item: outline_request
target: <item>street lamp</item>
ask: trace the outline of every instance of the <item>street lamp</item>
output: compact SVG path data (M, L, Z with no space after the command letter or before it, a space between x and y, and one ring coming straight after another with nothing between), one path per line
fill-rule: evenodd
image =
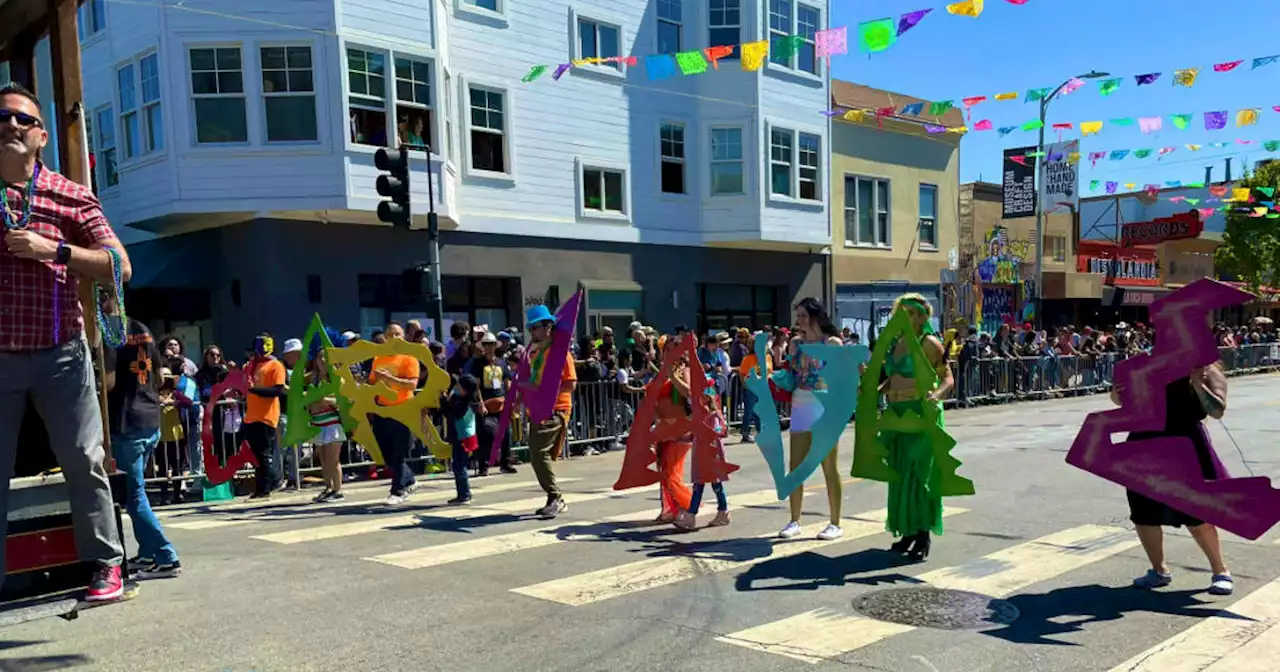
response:
M1066 80L1040 101L1039 117L1040 123L1036 162L1036 187L1037 191L1036 208L1036 269L1035 276L1036 324L1043 327L1043 283L1044 271L1043 267L1044 245L1043 201L1039 193L1044 184L1043 163L1045 147L1045 123L1048 105L1068 84L1078 79L1096 79L1109 77L1111 73L1092 71Z

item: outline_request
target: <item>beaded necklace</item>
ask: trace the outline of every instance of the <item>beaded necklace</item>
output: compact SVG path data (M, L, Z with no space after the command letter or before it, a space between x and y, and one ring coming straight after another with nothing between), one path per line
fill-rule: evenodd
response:
M3 219L6 230L26 230L29 224L32 208L34 188L42 166L36 162L31 178L27 181L23 201L23 211L20 219L15 222L9 210L7 201L9 184L5 183L5 201L3 211Z
M106 247L107 251L111 260L113 287L119 310L118 326L113 325L110 318L103 309L103 288L98 282L94 283L96 310L96 319L105 345L112 348L118 348L124 343L127 333L128 320L124 298L122 272L123 263L120 253L112 247ZM55 325L57 324L55 314Z

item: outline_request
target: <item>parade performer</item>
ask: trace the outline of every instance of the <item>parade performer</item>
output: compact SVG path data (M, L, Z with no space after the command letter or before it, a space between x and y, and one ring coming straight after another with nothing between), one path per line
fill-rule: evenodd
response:
M340 460L342 449L347 439L343 426L343 421L336 395L329 394L311 403L307 407L310 424L316 433L311 439L319 454L324 488L313 500L318 503L335 502L346 500L342 491L343 477ZM326 333L329 344L317 333L310 340L305 372L304 393L322 386L334 385L325 351L326 347L345 347L346 342L340 333L330 330Z
M416 488L416 478L408 462L413 443L413 432L409 426L394 419L370 413L367 418L386 465L391 473L390 493L384 503L389 506L397 506L403 504ZM389 407L401 405L413 398L421 373L421 361L412 355L392 354L374 357L368 383L372 385L381 382L390 389L390 393L377 396L376 403L380 406ZM399 324L389 323L384 333L388 341L404 342L404 330Z
M798 350L791 360L790 370L776 372L772 380L781 388L792 393L790 436L790 465L793 470L799 467L809 453L813 442L812 428L825 410L815 391L827 388L822 378L823 362ZM795 327L800 343L821 343L838 346L842 345L838 330L821 304L811 297L801 301L795 308ZM838 450L833 446L822 461L830 511L830 523L818 535L818 539L831 540L841 538L842 482L837 464ZM790 522L777 534L781 539L793 538L801 533L800 519L803 507L803 483L790 493Z
M656 442L657 465L660 475L661 511L655 522L662 523L672 523L684 516L690 507L692 492L683 481L684 467L693 442L692 433L683 433L669 439ZM659 425L673 425L678 422L688 423L692 416L690 359L687 352L681 352L658 392L659 396L655 413Z
M0 347L0 464L7 465L0 478L0 535L6 529L9 479L15 462L17 438L30 398L44 421L52 451L66 479L77 550L82 560L96 567L85 598L91 601L115 600L125 593L120 566L123 560L106 468L102 420L89 346L84 334L84 316L77 291L79 278L113 285L114 296L122 298L123 284L132 275L128 258L91 190L45 167L38 159L49 138L37 96L12 83L0 90L0 177L4 184L4 244L0 249ZM125 324L105 316L100 297L94 306L109 347L116 347L124 340Z
M715 439L709 448L715 453L715 461L725 462L725 454L723 440L728 435L728 425L725 419L713 386L709 385L702 396L702 403L710 415L709 419L715 434ZM697 473L700 460L695 460L693 477L694 483L688 509L674 522L677 528L688 531L696 528L697 515L707 482ZM726 494L722 479L717 478L710 483L717 502L717 514L708 525L714 527L727 525L731 523Z
M1181 288L1153 302L1148 311L1158 336L1151 351L1116 364L1111 398L1120 408L1090 413L1066 456L1068 463L1126 487L1131 518L1152 569L1134 582L1137 587L1152 589L1169 585L1173 581L1164 557L1162 526L1186 526L1208 560L1212 571L1209 593L1224 596L1233 593L1233 581L1223 559L1217 528L1255 541L1280 521L1280 493L1266 476L1232 477L1217 458L1202 422L1205 417L1222 418L1227 406L1227 384L1211 327L1214 312L1257 298L1249 293L1207 278ZM1111 437L1127 432L1126 440L1117 442Z
M1130 432L1127 441L1136 441L1167 437L1181 437L1191 441L1203 478L1213 480L1227 473L1207 443L1205 428L1202 422L1206 417L1222 418L1226 409L1228 383L1220 361L1207 366L1194 369L1189 376L1177 380L1165 386L1165 425L1162 431ZM1172 582L1172 575L1165 561L1162 526L1185 527L1204 553L1210 565L1212 576L1208 593L1216 595L1230 595L1233 591L1233 580L1224 560L1217 527L1148 497L1132 489L1126 489L1131 519L1151 566L1147 573L1133 582L1136 587L1151 589L1167 586ZM1113 387L1110 395L1113 403L1120 405L1123 387Z
M952 494L972 494L972 484L954 476L955 459L939 460L937 453L946 454L954 444L945 433L941 400L954 383L942 346L930 322L933 307L920 294L905 294L895 301L892 320L881 333L868 372L864 376L858 411L858 436L853 475L888 481L888 511L887 530L901 539L890 546L891 552L904 553L917 562L927 559L931 546L931 533L943 534L943 497ZM865 449L868 439L874 440L881 451L874 460L886 472L880 474L862 471L863 462L874 450ZM888 407L877 418L876 407L880 393L886 397Z
M546 306L540 304L529 308L525 317L531 341L527 356L529 361L529 384L535 387L540 385L544 374L559 377L559 384L550 417L531 426L529 440L530 461L539 484L547 495L547 504L535 513L543 518L553 518L567 510L567 506L557 483L554 468L554 461L559 458L567 437L568 424L572 409L572 400L577 381L576 368L565 347L563 363L552 361L552 337L557 321Z

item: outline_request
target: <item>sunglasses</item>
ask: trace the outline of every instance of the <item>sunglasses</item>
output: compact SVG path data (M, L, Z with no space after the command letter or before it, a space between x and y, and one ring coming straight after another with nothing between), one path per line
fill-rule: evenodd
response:
M0 124L8 124L12 120L16 121L18 126L22 128L43 127L42 121L36 117L25 113L4 109L0 109Z

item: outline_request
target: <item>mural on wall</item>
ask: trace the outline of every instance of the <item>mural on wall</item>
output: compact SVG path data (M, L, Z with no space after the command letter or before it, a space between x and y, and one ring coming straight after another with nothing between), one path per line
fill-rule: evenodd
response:
M1030 296L1027 277L1033 271L1034 247L1029 239L1012 239L1006 226L994 226L985 234L981 243L973 243L961 252L959 266L953 279L945 274L943 283L948 300L947 322L963 320L985 331L993 331L1003 324L1017 320L1017 300L1020 289L1023 296ZM1030 319L1031 313L1023 310L1023 319Z
M1015 320L1015 290L1010 287L998 287L984 286L981 290L981 302L980 307L981 321L980 328L986 331L993 332L1002 324L1012 324Z

